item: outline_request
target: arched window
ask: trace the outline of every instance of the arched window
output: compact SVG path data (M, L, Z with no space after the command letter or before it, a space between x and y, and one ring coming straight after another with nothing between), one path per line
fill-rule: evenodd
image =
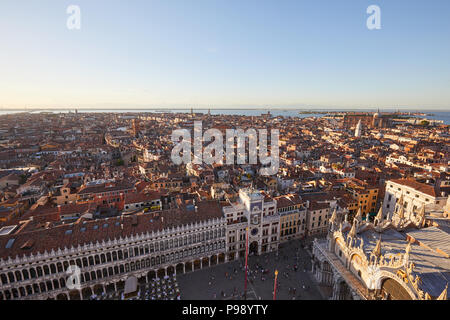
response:
M8 283L8 279L6 275L5 274L1 274L0 276L2 284L4 285Z
M15 271L16 280L18 281L22 281L22 276L20 271Z
M43 266L44 273L45 275L49 275L50 273L49 267L46 265Z

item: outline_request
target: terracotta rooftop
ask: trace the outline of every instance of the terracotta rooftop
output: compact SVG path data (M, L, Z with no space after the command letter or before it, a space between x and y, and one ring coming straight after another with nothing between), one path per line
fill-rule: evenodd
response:
M410 187L418 191L429 195L434 197L438 196L434 187L434 186L418 182L414 180L410 179L392 179L394 180L389 180L395 183Z
M4 236L0 236L0 258L7 259L13 257L41 253L48 251L69 248L84 244L100 242L122 237L140 234L193 223L212 219L222 218L223 214L220 204L215 201L205 201L197 203L197 209L187 210L178 209L138 215L133 215L99 220L87 221L85 223L60 225L52 228L27 232L21 232ZM34 245L28 249L21 249L30 240L34 241ZM10 248L6 248L7 242L12 239L15 240ZM123 229L120 227L123 223Z

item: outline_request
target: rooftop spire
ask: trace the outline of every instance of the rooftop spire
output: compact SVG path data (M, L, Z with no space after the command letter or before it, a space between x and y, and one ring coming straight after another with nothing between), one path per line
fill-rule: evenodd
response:
M379 221L377 222L381 222L383 219L383 215L382 202L381 202L379 211L378 212L376 218Z
M405 250L405 254L409 259L409 255L411 251L411 242L408 241L408 243Z
M425 204L423 204L420 211L419 212L419 217L421 217L421 218L425 216Z
M349 233L349 236L353 238L356 238L356 218L355 220L354 218L352 227Z
M362 220L362 211L360 206L355 217L355 219L359 222L363 221Z
M399 209L397 213L400 219L404 219L404 209L403 204L401 204Z
M408 243L405 251L409 254L411 251L411 242L408 241Z
M378 240L374 249L373 248L372 254L376 256L376 257L380 257L381 255L381 234Z
M399 206L403 207L404 200L403 197L403 192L400 196L400 197L397 201L397 206Z
M335 207L331 217L329 221L331 223L332 223L336 222L337 216L337 208Z
M447 300L448 282L446 285L446 286L443 291L437 299L438 300Z

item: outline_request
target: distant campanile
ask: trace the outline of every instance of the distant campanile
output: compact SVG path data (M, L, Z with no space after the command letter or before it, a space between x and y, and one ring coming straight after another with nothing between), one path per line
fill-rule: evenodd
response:
M361 137L362 131L362 125L361 120L359 120L356 127L355 132L355 137Z

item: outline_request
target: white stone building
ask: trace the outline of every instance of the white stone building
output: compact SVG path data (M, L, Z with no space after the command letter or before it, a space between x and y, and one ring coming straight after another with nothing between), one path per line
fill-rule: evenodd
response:
M313 244L312 271L316 279L321 285L330 288L330 299L337 300L379 300L383 299L396 300L447 300L450 264L449 259L450 249L448 245L450 236L446 227L434 227L423 228L425 220L425 210L416 216L407 218L399 213L385 219L380 209L373 223L364 221L358 216L351 224L347 220L347 216L341 220L334 212L330 220L327 238L321 240L315 239Z
M265 252L276 251L279 243L280 217L277 212L276 203L273 199L266 196L259 191L248 189L241 189L239 193L239 199L222 208L227 222L227 252L229 260L232 260L239 256L245 256L246 234L246 228L248 228L249 240L249 254L260 254Z
M409 179L395 179L386 182L386 189L383 204L383 211L384 217L391 215L401 209L406 217L414 216L420 212L425 205L425 211L440 210L445 206L448 196L442 193L439 193L439 189L432 185L422 183Z
M198 203L198 209L190 211L173 210L154 213L90 221L83 223L62 225L57 227L29 232L11 233L0 236L0 300L19 299L86 299L94 293L99 294L108 290L122 289L127 278L134 276L141 281L148 281L154 278L191 271L226 261L226 221L217 202ZM66 285L68 275L66 272L70 265L79 267L73 275L79 279L80 287L69 290Z

